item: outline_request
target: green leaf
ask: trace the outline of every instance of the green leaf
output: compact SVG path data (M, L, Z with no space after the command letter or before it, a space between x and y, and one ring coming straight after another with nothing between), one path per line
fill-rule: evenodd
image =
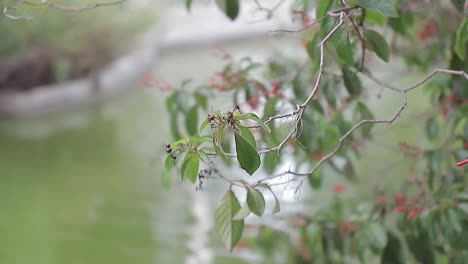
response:
M385 228L380 224L375 222L368 224L364 230L364 233L371 246L379 250L384 249L387 244L387 234Z
M345 67L342 68L342 69L344 84L348 92L352 97L356 97L360 95L362 91L362 87L360 79L356 76L356 74L352 72L349 68Z
M245 127L241 126L239 131L241 136L255 149L256 149L256 140L252 133L251 133L250 129Z
M201 124L199 128L199 132L201 133L206 127L209 123L209 120L207 119L205 119Z
M277 152L273 151L271 152L267 152L264 157L264 162L263 166L265 171L269 174L272 174L279 163L280 161L280 157Z
M439 129L438 123L434 117L432 117L427 120L425 125L426 135L427 135L429 139L433 140L437 137Z
M394 234L388 230L387 235L388 241L386 246L385 247L381 256L381 264L403 264L407 263L404 253L403 247L401 242L399 238Z
M374 11L383 15L387 17L398 17L398 14L394 8L391 2L391 0L356 0L357 4L367 9Z
M209 164L210 163L210 159L209 159L207 154L204 149L202 149L198 151L198 155L200 160L206 164Z
M183 179L187 179L194 184L196 180L198 175L199 162L199 158L197 154L192 152L188 152L185 157L184 161L181 168L182 176Z
M271 131L269 127L264 123L262 119L259 118L256 114L252 113L246 113L248 114L243 114L238 117L239 120L244 120L249 119L255 121L264 129L270 133Z
M264 108L263 119L269 118L270 117L276 115L277 111L276 109L276 105L278 101L278 97L273 97L268 100ZM262 138L266 143L269 140L274 143L276 139L276 130L273 121L268 124L268 126L270 129L270 138L266 138L267 133L262 133Z
M275 214L280 212L280 204L278 199L276 195L268 184L263 183L257 186L263 188L264 188L269 190L273 196L275 200L275 204L273 210L272 209L272 214Z
M431 236L426 228L422 229L420 225L416 225L414 232L409 232L405 233L405 237L409 248L414 257L420 262L417 263L432 264L436 264L435 257L433 248L434 242Z
M223 124L220 124L213 135L216 142L219 142L217 143L222 144L224 141L224 130L226 126L226 123L221 123Z
M455 209L451 208L449 208L447 212L448 216L448 219L452 228L459 233L462 231L462 228L460 220L463 219L467 219L459 216L457 211Z
M455 48L454 48L456 53L461 60L465 60L465 44L468 40L468 20L466 17L460 25L457 31L455 44Z
M178 122L179 112L176 110L168 112L170 113L170 126L172 137L176 140L180 139L182 137L179 131L178 124Z
M372 48L379 58L381 58L383 61L388 62L390 57L390 49L385 39L377 32L373 30L367 29L364 31L364 35L370 46Z
M324 135L321 139L321 145L323 153L329 154L328 153L332 151L333 151L338 143L338 141L341 136L338 127L332 126L326 126Z
M331 84L331 83L324 80L324 81L321 82L320 86L320 90L324 92L327 103L334 109L336 108L337 101L336 99L336 95L337 91L336 90L336 86L332 85Z
M197 107L196 106L192 106L194 107L190 108L186 115L185 123L187 131L190 134L188 135L193 135L197 134L198 115Z
M231 163L230 162L230 159L226 156L224 152L219 146L215 144L214 147L215 151L217 155L218 156L227 164Z
M325 16L330 9L333 4L334 0L319 0L319 1L317 5L316 12L316 17L317 19L322 17Z
M264 212L265 208L265 201L263 196L261 192L256 189L252 188L248 188L247 193L247 203L249 208L252 213L258 216L262 216Z
M382 26L386 25L385 24L385 16L384 16L381 14L371 10L367 10L366 13L364 21L365 23L374 24L378 24Z
M198 92L196 93L195 94L195 98L198 106L200 106L205 110L209 109L208 108L208 101L206 96Z
M172 154L168 154L166 157L164 164L165 170L168 171L172 170L172 169L174 166L174 160L171 155Z
M414 15L412 12L406 11L400 11L400 17L396 18L389 18L388 23L393 30L398 33L402 35L407 36L410 34L408 30L413 25L414 21Z
M239 162L241 168L251 175L259 168L260 164L260 158L255 148L244 138L239 134L235 132L235 139L237 158Z
M186 0L185 2L186 8L189 12L191 10L192 0Z
M464 213L467 218L468 216L468 203L464 202L466 203L459 203L458 205L458 209Z
M366 105L361 102L357 102L359 103L357 104L355 110L357 113L357 119L360 120L372 120L374 119L374 115L373 114ZM368 124L365 124L361 127L363 134L364 137L369 137L373 126L374 125L370 123L366 123Z
M336 51L339 59L341 63L347 66L352 66L355 64L354 61L353 47L349 40L346 37L346 39L340 42L335 48Z
M244 220L232 220L235 215L237 214L240 209L239 203L236 197L232 191L227 191L221 202L215 210L215 231L221 239L228 250L232 251L233 247L238 243L242 235L243 230L244 226Z
M165 101L165 105L168 112L170 112L174 111L175 106L175 102L177 95L178 92L176 91L167 97Z
M233 218L233 220L241 220L247 217L251 212L247 203L248 202L246 202L237 213Z
M318 58L318 52L319 52L316 44L318 44L313 41L309 41L306 46L306 50L308 55L311 60Z
M218 6L231 20L235 20L239 14L240 4L239 0L216 0L216 2Z
M312 223L309 224L306 229L307 241L310 248L315 248L321 240L321 227L317 224L312 222Z
M322 186L322 182L323 178L321 174L321 168L318 168L317 170L310 175L308 177L308 181L310 185L313 189L318 189Z
M465 0L451 0L451 1L454 6L459 12L463 14L464 10L464 6Z

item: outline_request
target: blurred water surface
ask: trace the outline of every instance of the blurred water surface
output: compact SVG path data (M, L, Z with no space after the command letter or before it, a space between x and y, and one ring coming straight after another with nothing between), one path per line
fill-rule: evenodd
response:
M162 146L170 140L167 116L164 107L164 97L160 91L140 88L136 85L125 95L100 105L95 105L62 114L26 120L0 121L0 262L11 264L66 264L141 263L241 263L245 261L227 254L219 241L213 239L211 231L214 204L219 200L220 190L196 192L192 185L176 183L169 191L160 185L160 161L163 154ZM205 47L167 51L151 74L176 84L188 76L198 81L204 80L224 62L212 55L212 49ZM227 48L241 54L265 54L267 46L274 47L276 40L270 38L269 42L259 41L232 45ZM258 256L251 256L243 259L254 259L258 260Z

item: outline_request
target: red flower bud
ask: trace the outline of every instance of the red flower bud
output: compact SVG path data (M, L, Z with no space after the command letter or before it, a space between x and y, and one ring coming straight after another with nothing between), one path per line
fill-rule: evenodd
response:
M468 164L468 159L466 159L457 163L456 164L457 167L461 167Z
M397 212L402 213L400 212L405 212L407 210L406 206L398 206L393 209Z

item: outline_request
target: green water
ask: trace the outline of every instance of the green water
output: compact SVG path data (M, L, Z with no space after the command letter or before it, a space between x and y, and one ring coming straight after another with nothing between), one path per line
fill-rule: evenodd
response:
M167 116L164 107L164 94L158 91L132 87L128 93L105 103L51 116L17 121L0 121L0 263L17 264L35 264L174 263L245 263L241 259L227 253L222 247L221 241L215 240L211 230L214 205L220 198L220 191L213 187L204 192L196 192L192 185L175 183L170 190L164 189L160 182L160 161L164 152L162 146L170 140ZM209 48L205 47L198 52L180 50L176 51L179 56L165 56L152 73L158 77L163 76L167 82L177 83L187 76L202 80L224 63L213 56ZM201 53L210 62L202 69L196 67L200 62L192 57L198 57ZM258 256L247 256L242 259L258 260ZM188 64L184 54L192 54Z
M105 113L106 109L102 107L93 107L86 111L44 120L36 120L33 124L10 122L2 126L19 130L25 135L19 136L3 131L0 137L0 165L1 169L0 186L1 197L0 238L0 263L162 263L167 262L182 263L187 250L182 246L186 236L183 228L174 228L178 225L187 226L192 220L186 204L180 202L189 196L182 191L166 192L161 189L158 180L159 164L151 161L160 157L159 146L164 138L157 124L165 121L160 113L141 105L142 98L132 96L114 106L116 113ZM168 229L162 228L168 222L174 227L168 235Z
M218 188L216 183L210 183L205 192L196 192L192 185L175 183L169 191L160 185L160 160L164 152L162 146L170 139L167 116L163 106L163 94L157 91L145 90L134 87L125 95L106 103L48 117L17 121L0 121L0 263L13 264L36 264L173 263L261 263L261 257L257 254L228 254L211 232L213 209L225 187ZM178 50L176 55L167 53L153 73L172 83L180 82L187 75L203 81L223 63L212 56L209 48L197 50ZM265 43L238 47L239 53L254 54L259 50L266 52ZM374 175L381 171L368 166L368 161L360 168L362 173L372 176L372 182L379 181ZM382 152L382 156L393 155L388 149L372 150L367 156ZM391 105L390 111L399 104L397 97ZM294 200L294 206L299 209L302 203ZM204 68L197 67L200 63L199 58L203 58ZM286 204L284 210L291 209L291 205Z

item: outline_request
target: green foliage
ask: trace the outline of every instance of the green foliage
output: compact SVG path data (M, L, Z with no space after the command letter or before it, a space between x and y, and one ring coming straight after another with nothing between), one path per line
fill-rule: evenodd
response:
M264 212L265 208L265 201L263 196L261 192L254 188L248 188L247 193L247 200L248 208L249 206L251 212L258 216L262 216Z
M388 62L390 57L390 49L385 39L377 32L376 31L368 29L364 31L364 35L370 47L373 49L377 56L386 62Z
M232 20L235 20L239 14L240 4L239 0L216 0L216 2L219 7L226 15L228 17Z
M458 28L456 36L455 48L455 52L456 52L460 59L464 60L465 58L465 45L468 41L468 19L466 18L465 18Z
M215 230L223 242L226 248L231 251L235 245L239 242L243 231L244 225L244 220L233 220L233 217L239 212L240 208L239 202L236 197L232 191L228 191L225 195L221 202L218 206L215 211Z
M4 57L10 57L21 58L25 50L46 51L69 60L64 55L74 54L83 56L89 54L96 56L103 56L99 52L113 56L127 49L132 42L132 36L146 29L153 21L153 10L136 8L130 9L124 6L112 6L90 10L85 12L65 12L51 8L46 13L31 20L11 20L1 15L0 32L2 39L0 46L0 53ZM44 8L22 4L18 6L13 15L33 15L41 12ZM91 0L81 0L74 3L79 6L96 3ZM7 0L2 7L2 13L4 6L15 6L14 2ZM71 3L67 2L61 4L68 5ZM92 27L88 22L92 20Z
M356 3L363 7L381 14L387 17L398 17L398 13L395 10L392 4L391 0L357 0Z
M260 158L254 146L252 146L250 142L243 136L238 133L235 133L236 154L241 168L251 175L259 168L260 164Z
M315 15L323 20L304 32L303 45L306 65L277 53L262 64L250 58L227 58L225 66L212 76L213 81L196 89L177 89L167 98L166 107L176 120L171 120L175 143L170 144L171 150L165 161L165 182L174 170L184 179L201 184L201 172L194 173L203 164L220 174L212 177L224 180L229 188L215 214L216 230L230 251L239 241L245 220L251 214L264 217L269 195L273 195L272 215L280 212L280 201L273 186L297 183L297 193L306 183L317 193L330 186L325 178L337 177L350 185L360 185L362 166L356 165L368 143L387 145L411 165L405 175L388 175L394 182L375 180L372 189L359 189L358 193L346 192L347 184L333 185L331 198L313 202L313 208L321 208L286 216L294 219L293 231L274 230L263 225L259 227L256 242L249 245L270 254L280 243L284 243L297 263L379 263L411 263L416 260L422 263L434 263L441 258L450 263L460 263L468 253L465 237L468 233L468 191L466 187L466 169L455 167L456 163L466 158L466 140L468 133L466 94L467 80L461 75L437 75L421 89L431 97L430 109L418 116L428 142L421 145L417 142L378 143L379 123L393 123L392 118L376 119L378 104L369 105L368 97L379 98L386 95L365 77L388 69L379 69L362 54L361 49L374 52L384 62L403 56L406 66L425 70L436 63L445 64L453 71L468 70L468 64L462 54L467 51L465 28L466 19L461 23L444 23L450 17L431 20L398 4L397 11L390 0L355 0L344 8L341 1L296 1L295 8L308 11L316 3ZM233 98L234 106L209 112L208 101L220 93ZM231 161L237 161L239 169L233 179L216 170L216 157L232 167ZM401 102L404 107L412 102L407 92L388 84L385 92L404 97ZM217 2L231 20L238 14L227 7L229 3L238 7L239 1ZM246 190L246 200L241 208L232 188ZM383 167L394 166L396 160L380 160L376 158L368 162ZM347 16L340 28L332 31L340 21L339 12ZM385 32L385 36L394 36L391 47L379 32ZM299 235L300 246L292 240L289 231ZM202 109L208 112L206 119L196 120ZM177 118L185 117L185 129L180 129ZM292 166L287 170L279 171L286 159ZM395 109L395 121L405 109ZM382 124L381 128L393 129ZM324 54L320 54L322 42Z

